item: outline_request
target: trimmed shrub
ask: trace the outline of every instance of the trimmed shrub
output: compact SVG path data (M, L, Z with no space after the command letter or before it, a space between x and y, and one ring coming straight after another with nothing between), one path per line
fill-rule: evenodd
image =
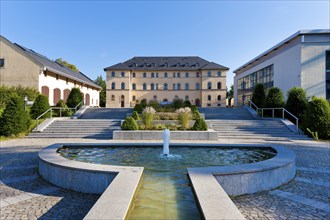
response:
M258 108L264 107L266 99L266 96L264 86L264 85L260 83L255 86L252 96L252 99L251 99L254 104L258 107L260 107Z
M49 101L48 103L48 98L46 96L39 94L41 95L38 95L31 108L30 114L31 118L35 119L50 108ZM46 118L50 116L50 112L43 116L43 118Z
M197 111L198 111L198 109L196 105L191 105L190 108L192 112Z
M140 114L142 113L143 109L142 105L140 104L136 104L134 108L133 107L133 111L135 111Z
M140 120L140 119L139 115L137 111L133 111L132 115L132 119L133 118L136 120Z
M145 130L150 129L152 124L153 119L156 112L152 107L147 107L143 110L142 115L142 121L145 127Z
M285 107L284 106L284 99L282 91L277 87L273 87L269 89L266 99L265 106L269 108Z
M131 117L127 117L121 126L122 130L138 130L138 125L134 118Z
M193 116L195 120L201 118L202 118L199 111L198 110L194 110L196 111L193 111Z
M75 108L83 99L81 92L79 88L72 88L69 95L66 103L69 108Z
M290 89L287 94L288 98L286 103L285 108L290 112L296 116L301 120L304 116L307 106L307 101L306 94L303 88L294 87Z
M70 115L70 109L69 111L68 107L64 101L65 100L60 99L56 105L56 107L64 108L62 110L58 110L56 110L56 114L59 116L65 117ZM60 111L61 111L61 115L60 112Z
M7 105L0 119L0 135L9 136L13 135L17 135L24 132L27 132L29 128L31 120L28 114L24 109L24 100L20 97L15 94L11 96L11 97L7 104Z
M141 103L142 108L144 109L147 105L147 100L146 99L142 99L140 105Z
M156 100L150 100L148 106L150 106L154 108L155 109L159 109L160 107L160 103Z
M189 100L185 100L187 101L184 101L184 107L189 107L189 109L192 105L190 101Z
M174 99L173 102L173 107L176 109L183 108L184 107L184 103L182 99Z
M311 101L308 103L304 119L303 125L305 130L307 130L307 128L312 132L316 132L318 133L318 137L322 139L330 139L330 106L328 102L324 99L322 98L313 97Z
M196 119L196 120L192 128L192 130L200 131L204 131L208 130L208 127L204 119L200 118Z

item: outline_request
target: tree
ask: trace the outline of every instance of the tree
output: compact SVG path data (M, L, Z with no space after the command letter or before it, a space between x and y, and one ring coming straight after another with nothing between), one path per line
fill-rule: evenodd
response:
M323 98L313 97L311 101L308 103L304 119L303 124L304 129L307 130L307 127L310 131L314 132L317 132L319 137L323 139L330 139L330 106L328 102L324 99Z
M264 107L266 99L265 89L264 88L263 84L260 83L256 85L253 91L252 97L252 101L256 106L260 108Z
M69 108L75 108L83 99L81 92L79 88L72 88L69 95L66 103Z
M47 97L41 94L39 95L38 95L31 108L30 114L31 118L35 119L50 108L49 102ZM48 113L43 117L48 117L50 113Z
M228 106L231 106L231 100L233 99L234 93L234 87L235 86L231 85L229 91L227 87L226 97L228 100Z
M100 93L100 103L99 101L100 107L105 107L106 103L106 83L104 79L103 80L102 75L101 75L96 78L95 83L101 87L102 87L102 89Z
M61 58L58 58L54 61L56 62L63 66L64 66L76 72L79 72L79 70L75 65L70 63L66 61Z
M294 87L290 89L287 94L288 98L286 103L285 108L290 112L299 118L300 121L303 117L305 113L307 106L307 102L306 93L303 88Z
M7 136L21 134L19 133L25 132L29 129L30 123L30 118L28 114L24 109L24 100L16 94L15 94L11 96L9 101L0 119L0 135L2 135Z
M265 106L269 108L273 108L284 107L284 99L282 91L277 87L273 87L269 89L266 99Z

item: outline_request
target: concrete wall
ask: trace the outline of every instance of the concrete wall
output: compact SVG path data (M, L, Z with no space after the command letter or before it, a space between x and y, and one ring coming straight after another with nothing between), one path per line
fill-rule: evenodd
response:
M134 107L136 102L132 99L135 95L135 99L141 101L142 99L151 100L156 96L158 101L162 101L166 99L171 102L176 96L181 99L185 100L185 97L188 96L191 103L196 105L196 99L199 99L202 106L207 106L208 104L213 107L217 107L220 103L222 107L226 106L225 98L226 96L226 77L227 71L221 70L222 73L220 77L216 76L218 70L211 70L211 77L208 77L207 71L192 70L188 71L134 71L135 77L132 76L134 72L126 71L115 71L115 77L112 77L112 71L107 71L107 78L106 82L107 90L107 96L106 107L110 107L117 108L121 107L122 96L124 96L124 107ZM207 90L207 84L210 80L212 84L212 90ZM125 90L121 90L121 83L125 82ZM221 90L217 89L217 82L221 82ZM110 89L113 82L115 83L115 90ZM181 90L177 90L177 84L181 83ZM147 86L147 90L143 90L143 85L145 82ZM168 86L168 90L164 90L164 85L166 82ZM185 90L185 86L188 82L189 86L189 90ZM200 83L200 89L196 89L196 83ZM206 100L208 95L211 95L211 101ZM217 95L221 95L221 101L217 100ZM136 90L132 89L133 82L136 86ZM121 72L125 72L125 77L121 77ZM154 83L154 90L151 90L151 84ZM144 72L147 74L146 78L142 77ZM115 99L113 102L111 96L115 95ZM165 72L167 72L168 76L164 78ZM190 77L185 77L187 72ZM197 72L200 77L195 77ZM154 73L154 77L150 77L152 73ZM180 72L180 77L177 76L178 72ZM175 84L175 89L173 89L173 84ZM157 91L156 84L158 84L158 89ZM176 77L172 77L174 73Z
M4 59L4 67L0 69L0 85L5 85L10 87L13 86L18 86L20 85L24 87L30 87L38 90L38 76L40 71L42 71L42 67L30 59L18 50L9 42L5 38L0 37L0 58Z
M301 49L301 64L302 68L301 75L301 87L305 89L308 97L316 96L326 98L326 79L325 51L330 49L330 42L314 43L315 42L303 42ZM327 39L330 41L330 37Z

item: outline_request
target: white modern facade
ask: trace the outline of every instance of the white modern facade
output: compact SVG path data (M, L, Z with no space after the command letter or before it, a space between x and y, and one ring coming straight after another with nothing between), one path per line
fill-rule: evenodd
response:
M323 29L321 30L301 30L281 42L235 70L234 85L234 94L235 106L247 104L251 97L254 88L257 83L263 83L265 88L278 87L282 90L285 97L289 89L293 87L300 87L305 89L308 97L316 96L330 99L330 29Z

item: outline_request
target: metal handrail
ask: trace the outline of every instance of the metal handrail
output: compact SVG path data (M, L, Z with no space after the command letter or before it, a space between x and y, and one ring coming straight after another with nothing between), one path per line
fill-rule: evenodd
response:
M261 108L257 107L255 103L254 103L250 100L249 99L250 104L250 108L257 112L258 113L260 109L261 111L261 116L263 119L264 115L263 113L265 109L266 110L272 110L272 118L274 118L275 114L274 115L274 110L282 110L282 117L284 120L285 116L285 112L289 114L291 116L296 120L296 125L298 133L299 131L299 118L294 115L290 112L284 108L283 107L273 108ZM252 106L252 105L257 109L255 110L252 107Z
M77 110L78 106L82 104L83 105L84 104L84 100L81 101L81 102L76 105L74 109L75 109L76 112Z
M81 101L78 105L73 108L69 108L57 107L51 107L39 116L36 119L36 128L38 131L39 122L38 124L39 119L49 112L50 110L50 118L52 118L52 111L55 110L60 110L60 117L62 117L62 110L74 110L74 112L76 112L79 105L83 103L83 101Z

